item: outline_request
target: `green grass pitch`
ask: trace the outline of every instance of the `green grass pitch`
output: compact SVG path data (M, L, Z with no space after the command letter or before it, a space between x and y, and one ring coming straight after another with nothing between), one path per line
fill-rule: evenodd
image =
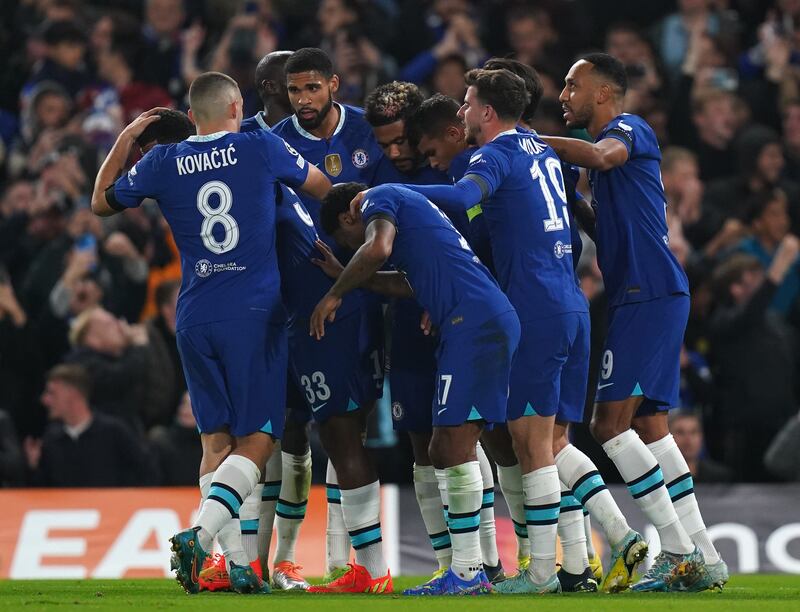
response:
M173 580L118 580L0 581L0 610L18 611L82 609L99 610L205 610L219 612L246 610L270 610L292 612L302 612L306 610L343 611L351 612L355 609L384 610L450 610L469 611L524 610L528 611L577 610L588 612L623 612L629 610L674 610L683 612L749 610L780 610L789 612L800 610L800 576L774 575L745 575L733 577L723 593L675 594L569 594L542 596L504 596L429 598L410 598L399 595L371 596L334 596L280 593L268 596L239 596L228 593L185 595ZM405 577L394 580L397 591L420 582L422 578Z

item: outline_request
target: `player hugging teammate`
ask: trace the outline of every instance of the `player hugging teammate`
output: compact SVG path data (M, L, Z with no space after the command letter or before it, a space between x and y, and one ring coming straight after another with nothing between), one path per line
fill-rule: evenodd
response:
M363 110L333 101L340 82L326 53L315 48L266 55L256 70L255 83L265 109L243 122L241 93L232 78L207 72L193 82L188 98L196 135L173 129L176 112L153 108L124 129L98 173L91 208L103 217L155 198L176 238L184 274L177 313L178 345L204 449L200 472L201 507L193 526L172 537L173 568L187 593L208 589L264 594L276 589L329 593L390 593L394 586L382 549L380 484L364 444L366 417L383 390L383 313L393 309L391 369L394 426L410 434L414 455L414 487L438 567L430 581L405 591L408 596L579 591L695 591L724 586L728 570L709 539L693 491L689 470L667 430L666 414L677 402L680 346L688 314L688 282L668 247L664 196L659 173L660 154L653 131L640 117L621 113L626 84L622 63L605 54L588 55L570 69L561 98L568 127L586 128L595 142L541 136L527 128L543 91L536 71L516 61L496 59L466 75L468 89L462 105L440 95L426 101L414 84L396 82L376 88ZM589 311L575 272L581 243L576 218L595 239L610 305L610 321L591 429L626 481L632 497L659 532L661 550L641 580L632 582L649 545L628 525L591 460L568 442L568 424L582 421L589 362ZM300 573L294 551L307 504L311 465L307 426L316 420L328 460L327 577L312 587ZM519 570L508 576L498 560L494 521L494 483L489 456L494 463L518 541ZM605 574L591 543L590 520L598 524L611 545L611 566ZM144 133L157 143L126 173L127 154ZM574 192L578 166L589 170L592 206ZM560 568L555 565L557 533L564 553ZM275 556L268 559L274 525L278 536ZM215 539L223 554L211 556Z

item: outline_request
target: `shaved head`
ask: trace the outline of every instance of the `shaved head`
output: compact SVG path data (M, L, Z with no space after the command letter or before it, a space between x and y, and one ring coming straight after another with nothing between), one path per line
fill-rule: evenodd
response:
M285 80L284 67L286 62L293 52L286 50L275 51L264 56L259 62L255 71L255 87L259 95L263 100L271 94L275 95L276 91L270 91L268 85L278 83L282 84L285 90Z
M196 123L205 123L227 118L230 105L241 100L241 93L235 80L224 74L217 72L208 72L200 75L193 82L189 91L189 102L192 115Z

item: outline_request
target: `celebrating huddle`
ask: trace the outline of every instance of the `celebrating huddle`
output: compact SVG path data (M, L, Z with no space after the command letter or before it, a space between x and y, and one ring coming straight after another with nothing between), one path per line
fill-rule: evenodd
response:
M414 84L393 82L375 89L363 110L333 102L339 82L329 58L319 48L269 54L260 62L254 79L265 110L243 121L242 98L235 81L222 73L203 73L191 85L185 133L163 129L178 113L159 108L146 112L123 131L97 175L91 208L104 217L155 198L169 224L181 254L183 280L177 311L177 341L203 445L200 479L202 505L193 527L172 537L173 567L185 591L229 589L242 593L300 589L318 593L389 593L394 587L382 550L379 481L363 442L366 417L383 391L384 313L392 309L390 378L395 426L412 439L416 497L439 566L432 579L405 594L430 595L580 591L695 591L723 587L728 571L709 538L693 492L691 474L667 428L667 410L677 404L680 349L689 309L688 280L669 249L656 135L641 118L621 112L627 79L621 62L606 54L592 54L572 65L560 97L568 127L586 129L595 142L538 135L528 127L543 91L535 70L511 59L494 59L466 74L467 92L462 105L440 94L425 100ZM589 315L575 272L581 249L579 226L595 240L611 312L591 429L660 537L661 551L642 578L633 583L634 571L647 555L648 543L628 525L592 461L569 442L568 424L582 421L589 374ZM327 455L328 523L325 584L311 586L300 574L294 552L308 497L311 463L306 426L316 420ZM518 541L518 572L506 572L499 561L494 529L492 459ZM587 541L591 520L600 528L613 552L607 573ZM159 143L125 173L129 150L145 131ZM575 191L581 168L587 169L592 190L591 206ZM278 540L270 577L269 549L274 524ZM556 564L557 534L564 550L560 568ZM211 557L215 537L224 555Z

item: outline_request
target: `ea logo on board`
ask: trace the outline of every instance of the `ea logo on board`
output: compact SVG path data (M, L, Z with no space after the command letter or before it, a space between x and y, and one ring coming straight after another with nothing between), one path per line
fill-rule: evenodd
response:
M353 152L352 157L352 162L354 166L360 169L365 167L369 161L369 157L367 153L364 149L358 149Z
M196 262L195 267L195 273L198 277L205 278L211 275L213 270L212 265L210 261L206 259L201 259Z

